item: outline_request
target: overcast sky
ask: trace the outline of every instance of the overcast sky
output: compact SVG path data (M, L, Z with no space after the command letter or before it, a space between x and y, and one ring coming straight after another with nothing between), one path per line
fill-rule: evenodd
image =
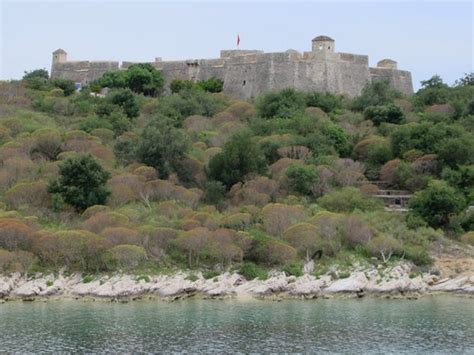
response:
M153 61L156 56L165 59L218 58L220 49L235 49L236 36L240 34L242 49L261 49L267 52L283 51L290 48L302 51L310 50L312 37L323 34L336 40L336 51L369 55L370 65L374 66L379 59L388 58L396 60L400 68L412 71L415 88L419 88L419 81L438 74L450 84L464 73L473 70L473 1L455 2L340 2L248 1L232 2L228 1L212 2L193 1L183 2L143 1L34 1L0 0L1 38L0 79L19 79L24 71L39 68L51 69L51 52L58 48L66 49L69 60L108 60Z

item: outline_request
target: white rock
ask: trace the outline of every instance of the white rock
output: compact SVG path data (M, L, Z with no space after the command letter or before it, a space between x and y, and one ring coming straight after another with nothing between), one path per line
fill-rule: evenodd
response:
M341 279L336 281L323 290L325 292L329 293L350 292L359 292L364 290L368 283L368 279L363 272L359 272L353 274L349 277L345 279Z

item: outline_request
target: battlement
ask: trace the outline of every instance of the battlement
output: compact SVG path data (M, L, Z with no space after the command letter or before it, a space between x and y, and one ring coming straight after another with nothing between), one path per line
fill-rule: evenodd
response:
M291 49L284 52L266 53L260 50L220 50L220 58L206 59L192 59L173 61L167 61L158 56L150 64L162 71L167 87L174 78L197 81L215 77L224 81L224 92L241 99L249 99L269 90L277 90L290 87L307 91L325 91L352 96L359 95L365 85L369 82L379 80L388 80L392 86L406 94L413 94L413 89L410 71L397 70L397 62L390 59L384 59L378 62L376 68L369 68L369 56L349 53L335 52L335 40L327 36L317 36L311 42L311 51L301 52ZM53 52L51 78L67 78L83 84L87 84L99 78L106 72L112 70L124 70L134 63L125 60L121 65L116 61L68 61L66 51L59 49Z

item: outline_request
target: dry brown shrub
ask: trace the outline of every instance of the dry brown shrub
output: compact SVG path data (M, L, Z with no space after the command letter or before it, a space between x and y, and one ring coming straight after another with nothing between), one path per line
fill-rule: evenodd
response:
M321 108L317 107L307 107L305 111L306 114L311 117L317 120L323 119L327 119L328 117L327 115Z
M204 152L204 159L205 159L204 163L207 164L210 160L213 157L217 154L221 152L222 152L222 148L218 147L213 147L206 149Z
M303 165L304 163L298 160L289 158L282 158L277 161L270 166L270 169L274 177L280 176L285 174L289 166L295 164L299 164Z
M206 247L208 255L220 261L224 265L230 265L232 261L236 261L240 262L243 258L243 251L240 247L236 242L236 232L232 230L228 229L222 229L222 228L213 232L209 239Z
M205 186L207 179L207 175L205 171L205 165L201 162L195 158L188 156L183 159L183 165L187 173L187 175L192 177L192 181L196 184L201 187Z
M389 144L386 138L379 136L370 136L366 138L365 138L356 144L353 150L353 152L357 160L366 160L368 157L369 150L371 146L378 145L387 145Z
M82 214L82 218L85 220L99 213L107 212L110 211L110 207L102 205L95 205L88 207Z
M161 258L165 252L178 236L178 231L170 228L161 228L145 227L141 229L141 233L143 240L143 245L148 254L153 257L157 258Z
M365 184L360 187L360 191L365 194L372 195L377 194L380 190L377 185L366 183L368 184Z
M335 179L336 173L333 168L325 165L321 165L316 167L318 174L318 181L314 184L313 189L313 193L315 197L319 197L331 191L336 181Z
M241 120L247 120L254 117L257 114L253 105L245 101L237 101L227 108L226 111Z
M230 215L223 218L221 222L222 226L233 229L237 230L241 230L245 229L249 227L251 223L252 217L250 213L235 213Z
M27 96L27 90L23 82L19 81L13 82L2 81L0 84L0 104L5 105L13 105L17 107L29 107L31 103L31 99Z
M427 113L432 113L441 114L452 115L455 111L455 109L449 104L436 104L426 108L425 111Z
M112 143L114 140L115 135L113 131L109 129L103 128L99 128L92 130L90 133L91 135L100 139L101 143L106 145Z
M161 202L156 206L156 210L159 215L163 215L167 217L168 218L180 218L184 217L184 213L187 211L180 206L179 206L176 201L163 201L165 202Z
M349 186L359 186L361 182L368 181L364 174L365 169L364 165L360 162L356 162L351 159L346 158L344 159L339 159L334 163L334 167L336 171L335 180L337 184L344 187Z
M340 251L342 247L344 239L345 230L344 229L344 216L340 214L329 212L324 211L317 214L308 221L309 223L313 224L318 228L318 232L321 237L323 241L323 249L326 254L333 255Z
M186 219L181 222L181 228L186 231L188 231L192 230L196 228L202 227L202 225L199 221L192 219Z
M0 219L0 248L12 251L19 250L27 250L31 249L33 243L34 231L31 227L20 221L15 219L3 218L5 219Z
M109 244L114 245L124 244L137 245L141 245L141 239L137 231L126 227L108 227L103 230L100 234L106 239Z
M194 132L198 132L210 130L212 129L212 124L209 118L203 116L195 115L194 116L190 116L185 119L184 122L184 127L187 131Z
M122 214L115 212L102 212L96 214L85 220L83 224L85 229L94 233L99 233L103 230L108 227L119 227L126 226L130 223L128 217Z
M438 169L437 155L433 154L427 154L429 155L424 155L415 160L411 165L416 176L417 175L435 175Z
M309 261L311 256L315 251L323 248L323 240L319 234L319 230L315 225L308 223L298 223L285 230L283 234L283 238L296 249L303 256Z
M142 176L145 180L146 181L151 181L157 179L157 172L155 168L148 166L141 166L133 170L133 174L137 175L138 176Z
M253 205L262 206L270 202L271 199L269 195L259 192L254 188L247 187L241 183L236 183L238 184L233 185L229 192L229 196L232 204L236 206L241 205Z
M199 255L207 245L211 232L206 228L202 227L198 227L193 229L186 232L182 235L177 238L176 244L182 251L187 253L189 266L193 266L193 259L199 264Z
M47 207L49 203L49 195L47 191L47 183L43 181L35 181L37 182L25 183L19 183L7 191L5 195L5 201L7 204L7 206L13 209L19 209L22 207Z
M354 247L358 245L365 245L374 237L375 231L365 222L360 218L354 215L345 218L345 228L346 240L350 246Z
M278 154L283 158L287 158L299 160L304 160L310 156L311 155L311 151L307 147L299 145L292 145L290 146L282 147L278 149Z
M276 203L274 204L270 204L264 207L262 211L264 227L267 232L268 233L275 236L279 236L289 227L294 224L302 221L307 218L307 213L303 206L297 205L287 205Z
M9 158L4 160L2 166L0 170L0 189L5 190L13 186L17 182L21 180L29 180L34 178L33 173L35 165L30 159L26 158Z
M211 120L212 126L217 127L229 122L237 121L240 119L237 117L229 112L224 111L218 113L211 118Z
M397 179L396 170L398 166L399 166L401 162L400 159L393 159L384 164L381 169L379 175L381 180L388 183L392 185L397 183Z
M225 123L219 127L217 134L213 137L211 139L212 146L217 147L222 147L229 139L233 134L242 129L245 128L245 125L237 121L232 121L234 122L229 122Z
M58 130L46 128L35 131L31 136L33 140L32 145L30 149L30 154L32 158L36 155L36 159L41 158L49 160L56 160L57 157L61 150L62 139L61 134Z
M270 240L266 245L266 254L267 262L271 264L283 265L288 264L296 260L297 254L297 250L291 246L283 242L276 240Z

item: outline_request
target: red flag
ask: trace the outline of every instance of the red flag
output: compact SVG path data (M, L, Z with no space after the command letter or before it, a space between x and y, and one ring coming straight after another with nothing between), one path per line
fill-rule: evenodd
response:
M237 46L239 46L240 42L240 37L238 34L237 39Z

